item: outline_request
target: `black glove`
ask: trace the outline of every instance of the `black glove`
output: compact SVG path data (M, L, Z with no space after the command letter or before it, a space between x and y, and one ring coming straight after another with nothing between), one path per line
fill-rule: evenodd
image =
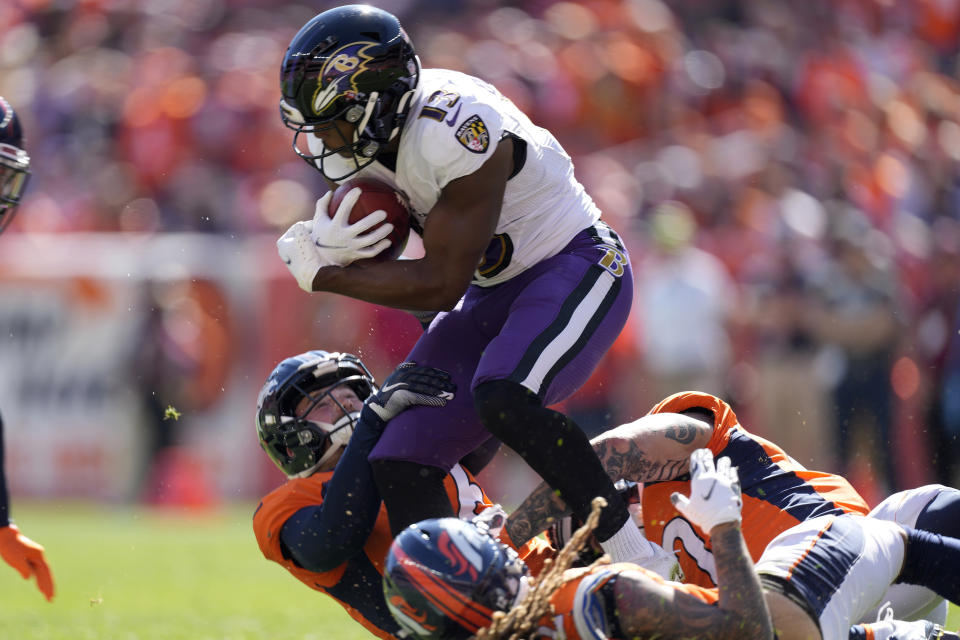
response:
M410 406L418 405L439 407L455 397L456 386L448 372L426 366L419 366L412 362L404 362L388 377L378 392L368 398L365 403L384 422L388 421Z

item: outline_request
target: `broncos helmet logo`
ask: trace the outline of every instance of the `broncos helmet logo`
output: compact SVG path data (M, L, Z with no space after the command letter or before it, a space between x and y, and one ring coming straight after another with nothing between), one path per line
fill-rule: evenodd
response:
M442 531L438 541L438 549L449 562L454 575L468 574L471 581L476 582L478 575L478 569L482 568L483 561L479 554L468 544L458 545L451 537L447 531ZM465 557L464 552L470 554L470 558Z
M345 45L332 54L324 65L319 76L320 81L312 101L312 107L315 114L319 116L325 112L342 96L350 99L355 98L362 93L357 86L357 78L368 70L368 64L375 58L367 53L370 48L378 46L376 42L361 41Z

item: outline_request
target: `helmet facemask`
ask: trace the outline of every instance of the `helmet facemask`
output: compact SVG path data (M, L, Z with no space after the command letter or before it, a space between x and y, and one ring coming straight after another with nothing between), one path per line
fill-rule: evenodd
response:
M309 477L331 459L339 451L347 446L359 418L360 410L349 411L334 394L335 390L345 387L350 388L352 380L348 378L328 387L309 393L305 392L296 385L292 388L303 395L293 416L282 416L281 421L289 426L290 431L287 439L296 438L293 444L309 448L319 455L316 464L290 477ZM309 418L316 407L327 398L340 414L333 423Z
M414 92L410 90L397 97L392 91L382 95L378 92L372 92L364 104L358 103L346 104L334 116L323 122L307 124L297 109L281 99L280 109L285 126L295 131L292 146L297 155L319 171L329 180L340 181L360 171L374 162L381 151L400 133ZM320 138L311 134L331 129L336 131L345 144L327 149ZM305 141L299 137L305 133ZM306 150L300 147L305 144ZM326 162L332 158L334 162Z
M10 224L29 181L30 173L29 168L30 158L24 150L11 144L0 142L0 233Z

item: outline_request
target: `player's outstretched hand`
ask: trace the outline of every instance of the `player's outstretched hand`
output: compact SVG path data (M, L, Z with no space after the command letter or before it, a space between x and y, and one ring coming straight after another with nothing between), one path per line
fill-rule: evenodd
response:
M698 449L691 454L690 463L691 485L690 498L675 492L670 496L674 506L682 515L708 533L716 526L721 524L741 521L741 508L742 504L741 487L736 468L732 466L729 457L720 458L715 465L712 452L708 449Z
M432 367L416 365L412 362L404 362L386 379L380 390L366 400L366 404L384 421L388 421L410 406L421 405L439 407L455 397L456 386L449 373Z
M0 556L8 564L20 573L24 579L29 579L32 575L36 575L38 588L48 601L52 601L54 594L54 585L51 572L45 560L43 547L20 533L15 524L0 528Z
M371 231L371 229L385 220L388 214L382 210L375 211L350 225L349 220L350 214L362 192L359 186L349 191L343 198L333 218L329 217L329 206L334 191L329 191L317 201L312 226L311 237L318 253L323 261L339 266L346 265L356 260L374 257L390 246L393 242L386 238L394 229L393 223L386 223Z

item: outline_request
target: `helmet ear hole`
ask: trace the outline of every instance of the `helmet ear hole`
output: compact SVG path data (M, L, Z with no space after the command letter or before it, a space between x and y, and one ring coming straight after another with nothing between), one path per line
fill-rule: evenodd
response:
M364 109L360 104L355 104L347 109L345 114L345 118L347 122L354 123L358 122L364 114Z

